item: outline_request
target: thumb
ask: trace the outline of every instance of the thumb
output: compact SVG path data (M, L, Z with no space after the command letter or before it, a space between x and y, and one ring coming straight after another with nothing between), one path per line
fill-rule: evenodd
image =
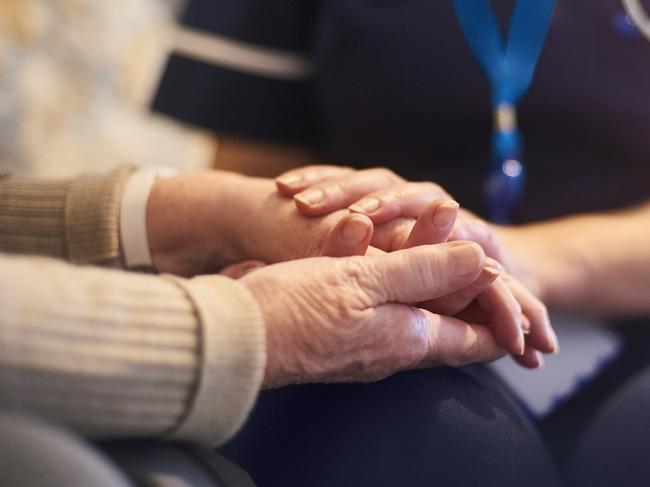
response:
M459 241L443 244L422 246L377 256L366 257L358 262L364 265L364 272L356 273L356 277L369 296L375 299L377 304L390 302L405 303L415 303L437 298L457 291L474 282L483 269L486 257L480 246L472 242Z

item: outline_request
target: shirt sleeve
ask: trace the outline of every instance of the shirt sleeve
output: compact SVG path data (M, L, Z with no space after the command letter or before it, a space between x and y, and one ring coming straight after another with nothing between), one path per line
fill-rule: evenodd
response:
M44 255L68 260L74 263L100 265L112 267L123 267L120 241L120 208L124 183L136 168L126 164L105 175L87 175L71 180L56 181L14 177L0 179L0 252Z
M44 417L92 438L163 437L214 445L222 443L240 428L253 405L262 381L265 362L265 329L261 314L253 297L241 283L221 276L206 276L189 280L166 276L155 276L94 267L82 267L42 257L0 255L0 407Z
M299 0L239 0L235 2L223 0L190 0L176 34L172 51L153 102L153 110L185 122L218 132L277 142L296 143L313 143L315 130L311 84L310 40L312 36L314 16L319 2Z

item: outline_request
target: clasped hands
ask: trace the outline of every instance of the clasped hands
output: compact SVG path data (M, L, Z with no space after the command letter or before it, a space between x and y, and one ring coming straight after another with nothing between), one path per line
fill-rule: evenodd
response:
M252 292L264 317L267 330L267 361L264 385L268 387L307 382L374 381L404 369L490 361L509 353L523 366L535 368L543 364L541 354L556 352L558 345L544 305L497 262L508 257L488 225L464 210L440 187L432 183L408 183L387 169L354 170L333 166L311 166L287 172L273 181L220 172L191 173L157 181L151 193L147 214L149 242L157 269L186 276L221 271L239 280Z

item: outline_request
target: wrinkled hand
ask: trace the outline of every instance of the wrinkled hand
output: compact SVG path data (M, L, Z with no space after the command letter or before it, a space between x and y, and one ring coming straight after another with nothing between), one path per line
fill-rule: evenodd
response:
M452 294L471 285L479 279L485 268L486 258L479 245L468 242L455 242L436 246L422 246L389 254L340 258L313 258L266 266L246 274L241 280L250 290L259 304L267 326L267 363L264 382L265 387L277 387L288 384L311 382L375 381L400 370L439 365L457 365L494 360L506 353L488 328L458 319L439 315L413 304Z
M277 179L278 189L286 196L293 196L297 208L305 215L316 217L346 206L352 211L367 215L373 222L377 231L370 243L386 251L418 245L460 239L477 241L487 254L509 264L507 255L491 227L468 211L461 210L458 218L457 206L442 188L432 183L408 183L386 169L375 169L359 171L331 166L311 166L287 172ZM496 334L522 365L535 367L543 363L539 350L546 353L557 351L557 339L550 325L546 308L526 287L505 273L481 293L474 289L467 289L465 297L462 292L447 300L427 303L429 308L442 313L468 317L476 321L493 326ZM514 338L519 327L527 334L523 356L520 351L524 341L522 334ZM514 339L516 346L508 346ZM390 240L383 236L390 235Z

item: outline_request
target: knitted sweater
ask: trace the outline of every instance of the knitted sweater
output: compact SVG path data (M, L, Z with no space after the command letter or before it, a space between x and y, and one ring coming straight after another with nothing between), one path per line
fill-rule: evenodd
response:
M120 267L119 209L122 187L133 168L124 166L105 176L87 176L72 181L48 182L5 177L0 179L0 253L0 297L0 407L36 414L61 423L93 438L158 436L218 445L240 428L254 402L261 383L265 361L265 332L261 315L251 295L239 282L218 276L206 276L189 280L71 264L63 262ZM35 253L59 259L36 257Z

